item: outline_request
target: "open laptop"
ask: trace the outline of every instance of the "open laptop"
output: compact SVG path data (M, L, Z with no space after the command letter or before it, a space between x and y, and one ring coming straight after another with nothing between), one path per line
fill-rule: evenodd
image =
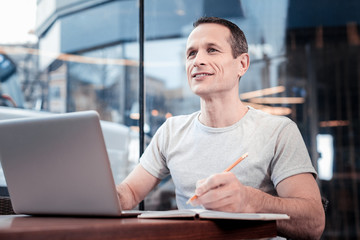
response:
M118 198L101 128L98 114L94 110L82 112L59 114L43 117L25 118L0 121L0 159L14 211L19 214L42 215L120 216L137 216L141 211L122 211Z

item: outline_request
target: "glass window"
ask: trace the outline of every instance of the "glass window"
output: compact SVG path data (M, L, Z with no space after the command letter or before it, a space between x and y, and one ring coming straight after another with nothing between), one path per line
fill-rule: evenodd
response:
M255 108L277 115L287 116L296 122L303 136L313 163L319 174L318 182L323 196L330 201L330 207L327 213L327 223L323 238L343 238L354 239L360 236L359 199L359 114L360 99L359 94L359 50L360 42L359 27L360 19L359 15L360 5L357 1L340 2L335 0L327 1L313 1L275 0L266 1L256 0L228 1L226 5L220 1L205 0L201 1L145 1L146 14L145 19L146 40L145 45L145 75L147 87L146 98L146 122L149 126L147 136L151 137L168 116L191 113L199 110L199 99L188 89L186 76L184 52L187 36L192 29L192 22L202 16L215 16L227 18L240 26L247 36L251 61L250 68L240 82L240 97L245 103ZM163 193L153 193L158 199L162 199L161 207L176 207L173 199L171 178L164 180L160 188L156 190ZM148 207L155 203L149 200Z
M1 90L11 97L18 107L26 108L21 111L20 116L25 117L35 114L33 110L45 112L59 113L89 110L96 110L101 116L104 136L116 183L120 183L138 162L139 150L137 127L139 123L131 118L133 108L138 102L138 69L139 65L138 34L139 25L137 0L119 1L71 1L53 0L51 1L34 1L36 8L36 24L30 29L37 37L36 41L19 44L5 44L0 46L5 55L1 55ZM10 108L1 108L1 119L16 117ZM5 180L1 174L0 185L6 185ZM10 105L10 102L2 99L0 103Z

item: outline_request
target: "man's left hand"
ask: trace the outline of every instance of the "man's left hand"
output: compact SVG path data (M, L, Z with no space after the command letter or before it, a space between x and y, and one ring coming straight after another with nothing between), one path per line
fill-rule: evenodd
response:
M201 205L207 209L219 211L230 212L254 212L255 209L251 206L251 202L255 200L250 198L251 194L250 193L251 189L240 182L233 173L229 172L215 174L205 179L200 180L197 182L197 186L195 192L198 198L190 202L194 206Z

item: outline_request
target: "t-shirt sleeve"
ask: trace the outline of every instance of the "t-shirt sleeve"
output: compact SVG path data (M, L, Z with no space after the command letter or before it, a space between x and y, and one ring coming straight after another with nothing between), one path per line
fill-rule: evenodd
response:
M306 147L300 132L296 124L292 121L287 124L279 134L276 145L274 157L271 163L271 169L272 171L271 178L275 186L284 179L297 174L304 173L312 173L316 179L317 174L313 166Z
M157 131L151 141L149 145L148 145L140 159L140 163L144 168L146 170L152 175L157 178L162 179L169 175L169 170L166 163L166 160L163 153L164 149L164 144L163 144L165 140L164 136L166 136L165 132L164 132L166 128L166 121Z

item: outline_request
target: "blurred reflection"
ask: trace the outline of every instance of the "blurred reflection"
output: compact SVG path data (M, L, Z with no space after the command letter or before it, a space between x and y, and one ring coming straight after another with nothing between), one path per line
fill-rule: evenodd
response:
M317 148L320 155L320 157L318 160L318 174L320 179L323 180L331 180L333 176L333 163L334 155L333 140L333 136L329 134L318 134L317 137Z

